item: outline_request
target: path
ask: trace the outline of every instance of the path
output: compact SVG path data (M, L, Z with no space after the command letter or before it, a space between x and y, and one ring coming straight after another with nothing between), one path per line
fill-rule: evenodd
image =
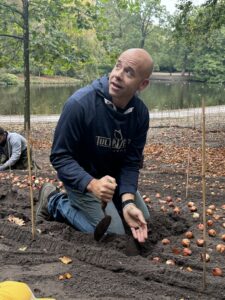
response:
M196 116L200 116L203 109L199 108L188 108L190 109L186 109L168 110L158 111L154 110L150 112L150 115L151 119L158 119L179 118L186 118ZM34 123L46 122L50 123L54 123L58 121L59 117L59 115L31 115L31 122ZM0 115L0 123L23 123L24 119L23 115ZM205 110L206 115L225 115L225 105L221 105L219 106L214 106L206 107Z

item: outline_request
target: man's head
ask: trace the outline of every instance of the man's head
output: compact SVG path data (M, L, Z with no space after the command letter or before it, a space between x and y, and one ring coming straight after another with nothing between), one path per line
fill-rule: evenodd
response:
M148 52L143 49L137 48L127 50L120 55L109 77L109 93L112 97L114 103L119 106L125 107L137 91L142 91L149 83L149 78L152 72L153 68L153 61L151 57Z
M6 132L1 126L0 128L0 145L4 144L6 139Z

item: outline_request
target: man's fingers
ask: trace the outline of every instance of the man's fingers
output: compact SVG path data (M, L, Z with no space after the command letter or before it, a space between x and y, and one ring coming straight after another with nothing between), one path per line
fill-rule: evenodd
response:
M134 238L138 240L138 242L143 243L146 241L148 235L147 234L147 225L142 226L133 228L135 227L131 227L131 230Z
M135 228L133 227L131 227L132 234L135 239L137 239L137 233Z
M112 177L107 175L107 176L104 177L108 180L107 181L113 184L116 184L117 186L115 178Z

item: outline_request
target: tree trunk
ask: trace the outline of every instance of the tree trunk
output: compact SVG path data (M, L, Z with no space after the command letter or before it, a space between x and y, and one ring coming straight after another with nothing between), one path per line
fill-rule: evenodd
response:
M188 58L187 53L184 54L183 63L183 67L182 71L181 76L185 76L186 71L187 67Z
M140 48L142 48L143 49L145 45L145 37L142 37L140 43Z
M24 53L24 129L30 129L30 80L29 59L29 0L22 0L23 4L23 16L24 22L23 33Z

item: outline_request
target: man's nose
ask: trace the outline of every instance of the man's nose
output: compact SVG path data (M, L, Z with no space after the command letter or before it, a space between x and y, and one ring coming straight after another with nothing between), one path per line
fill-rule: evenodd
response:
M115 75L117 78L121 79L123 76L123 71L120 67L120 69L116 70Z

